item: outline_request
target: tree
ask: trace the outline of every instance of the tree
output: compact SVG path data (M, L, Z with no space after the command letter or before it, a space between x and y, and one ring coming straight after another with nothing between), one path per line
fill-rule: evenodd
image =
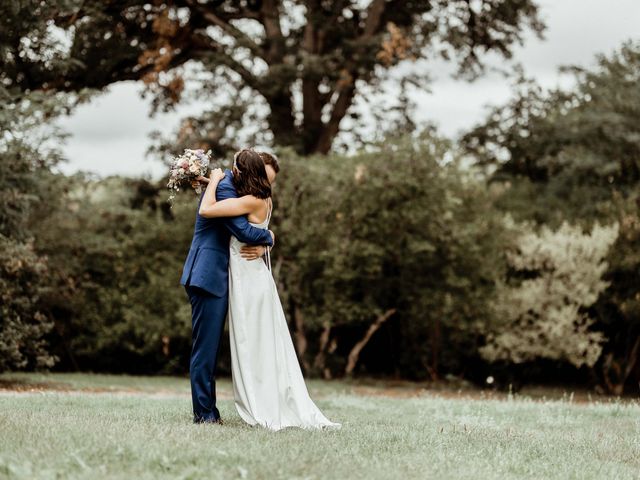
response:
M533 82L520 79L515 97L507 104L495 108L484 122L466 135L464 141L466 148L492 175L493 186L502 192L495 205L521 221L528 220L555 228L565 221L590 229L595 222L619 224L620 233L607 258L609 267L603 279L611 284L590 309L590 314L606 337L600 362L592 370L606 392L621 394L626 386L637 387L640 376L640 334L639 311L640 259L638 255L640 238L640 91L637 87L640 77L640 43L626 42L610 56L598 55L596 67L588 70L575 67L564 69L575 75L575 84L571 89L545 91Z
M350 157L342 155L299 157L283 153L283 168L275 188L274 223L281 235L273 254L274 270L287 317L292 324L298 353L305 368L327 376L356 374L363 371L398 375L407 378L437 378L446 373L465 373L473 369L477 362L481 335L492 322L489 307L497 279L502 277L504 266L500 253L507 241L501 215L493 209L491 196L482 183L461 166L456 152L450 143L427 130L420 138L389 139L377 149Z
M163 188L143 180L114 177L95 181L78 175L66 178L67 186L59 207L50 209L34 228L37 250L47 256L50 273L55 285L55 295L47 295L45 305L55 319L55 334L51 339L51 345L61 360L60 367L66 369L139 373L181 373L187 370L190 339L189 306L184 291L179 285L180 272L191 238L195 196L179 196L170 215L166 202L157 202L158 190Z
M539 233L528 232L521 235L517 249L508 253L509 263L515 274L526 278L502 285L495 304L496 316L502 320L503 325L498 331L489 334L487 345L480 349L482 356L489 361L506 360L516 363L530 362L539 358L567 361L577 367L584 365L592 367L600 357L604 340L602 332L591 330L595 320L584 311L593 305L609 284L602 279L608 265L605 259L610 248L617 238L619 226L603 227L597 225L586 235L579 228L565 223L556 232L544 226Z
M610 200L615 191L627 195L640 185L640 90L636 87L640 81L640 43L627 42L609 57L602 55L597 58L597 66L593 71L571 66L564 70L575 74L575 86L568 90L557 89L545 91L533 82L520 77L514 98L507 104L495 108L484 123L476 127L464 137L463 142L479 163L493 173L493 181L507 181L521 192L529 215L539 221L562 222L562 213L569 213L571 217L577 217L603 220L607 210L602 204ZM513 202L517 195L510 193L504 200Z
M50 352L45 337L53 328L53 321L46 307L46 297L52 290L48 260L35 247L32 217L33 212L42 213L45 204L53 204L60 194L55 176L49 170L62 159L59 150L53 146L62 139L58 131L42 126L42 122L57 115L66 109L69 99L62 95L46 95L41 92L23 94L15 89L11 91L0 85L0 183L3 201L0 205L0 370L24 368L39 368L52 366L56 359Z
M358 118L356 103L369 100L371 88L378 88L394 67L406 59L424 59L440 55L457 59L460 73L473 77L483 70L483 54L491 51L510 58L513 44L523 41L522 31L528 27L539 34L543 29L534 0L419 0L333 0L174 0L156 1L130 0L58 0L54 1L28 0L4 3L0 15L0 73L3 83L25 90L75 90L83 88L101 89L121 80L142 80L147 86L157 108L171 108L183 98L186 87L194 85L194 98L213 105L199 117L185 119L178 133L178 144L200 145L223 153L240 137L294 147L299 153L328 153L341 129L347 128L344 118ZM404 75L404 80L424 89L428 81L428 72Z
M640 207L640 191L633 195L625 196L618 193L614 195L613 201L609 204L609 216L620 225L620 233L616 242L612 248L608 259L610 267L603 277L611 286L594 307L594 313L602 330L608 339L604 346L603 359L597 373L606 392L620 396L628 385L636 389L640 380Z

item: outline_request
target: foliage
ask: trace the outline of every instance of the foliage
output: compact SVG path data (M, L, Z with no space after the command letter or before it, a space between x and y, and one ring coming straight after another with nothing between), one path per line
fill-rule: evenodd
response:
M373 370L420 378L427 376L437 378L441 367L447 371L463 371L466 358L475 356L479 332L491 320L487 306L504 264L496 260L507 239L500 217L492 213L490 196L481 183L461 169L449 144L428 131L417 141L407 138L386 143L373 152L350 157L335 156L298 159L286 153L276 191L274 224L280 235L274 254L275 268L290 320L295 324L299 353L307 357L307 365L328 374L344 371L346 359L353 346L374 322L390 310L393 314L362 352L363 361ZM318 339L311 346L304 334ZM308 353L316 354L313 363ZM384 359L376 352L385 351Z
M218 156L242 142L293 146L299 153L329 152L339 131L350 130L356 143L365 130L357 112L367 108L380 110L372 100L393 68L406 59L428 59L437 55L458 62L460 73L472 77L482 72L484 54L491 51L509 59L514 44L522 42L525 28L540 34L543 28L534 0L486 0L482 2L432 0L426 1L387 0L322 2L317 0L203 1L187 0L145 1L57 0L50 2L29 0L6 3L0 12L0 69L4 83L25 90L51 89L69 91L86 87L100 89L121 80L140 80L146 84L157 108L170 108L189 95L208 106L200 117L186 118L173 142L180 148L211 148ZM404 82L424 89L429 77L426 73L405 74Z
M556 228L565 221L590 229L596 221L606 224L617 222L621 232L607 259L609 267L603 278L610 284L590 310L597 331L602 331L608 340L603 345L603 356L591 372L605 390L617 394L622 393L625 385L637 388L640 377L640 329L637 305L640 281L638 230L639 219L638 200L640 193L640 130L640 98L637 84L640 77L640 45L636 42L628 42L610 56L598 56L596 67L590 70L573 67L564 70L575 74L575 85L572 89L544 91L532 82L520 82L521 89L511 102L494 110L484 123L465 136L463 143L479 164L494 172L492 178L494 189L501 192L495 204L519 221L530 221Z
M492 197L479 180L459 167L456 155L450 144L429 131L418 139L390 140L375 151L351 158L342 156L300 158L290 151L282 153L283 168L276 186L274 226L278 236L273 262L282 297L303 363L311 371L331 375L363 371L436 378L447 372L464 372L467 359L474 358L483 331L492 320L488 306L496 282L506 265L497 259L508 238L500 215L492 209ZM35 252L47 258L48 288L40 303L56 325L49 338L54 351L61 359L60 368L139 372L186 372L190 338L189 305L177 281L190 240L196 200L191 193L179 196L172 210L168 209L161 186L138 180L51 176L47 184L57 192L46 204L46 214L30 217ZM381 361L377 351L389 351L389 361Z
M165 371L185 371L188 356L190 336L188 304L179 283L179 274L190 239L193 202L177 202L171 214L166 203L157 201L158 187L147 182L113 178L97 181L71 177L68 191L60 206L38 224L37 243L39 250L47 255L56 280L56 295L48 298L48 308L55 314L57 335L54 342L66 368L140 372Z
M495 108L484 123L475 128L464 137L463 142L479 163L493 172L493 180L503 180L512 184L515 190L504 197L506 210L515 201L522 200L522 208L513 209L515 214L541 222L562 223L565 214L574 219L578 218L606 220L607 204L615 191L627 195L640 183L640 92L637 86L640 81L640 43L628 42L609 57L598 56L596 69L590 70L574 67L564 69L575 74L575 86L569 90L551 90L547 92L533 82L520 78L514 98L508 104Z
M56 359L50 354L43 337L52 329L52 323L41 310L40 296L44 287L42 279L47 273L46 260L34 253L32 244L17 242L0 234L0 371L27 368L39 368L52 366Z
M599 321L599 328L603 330L608 339L604 352L599 376L606 391L618 395L622 394L626 385L636 386L640 377L640 286L640 192L626 197L615 193L613 200L609 205L609 217L619 224L620 232L617 240L611 249L608 259L610 266L604 277L611 285L595 306L595 313Z
M593 366L600 356L604 339L603 333L592 330L594 322L584 311L596 302L599 296L609 285L601 278L608 267L605 257L619 234L617 223L610 227L594 226L591 232L584 234L580 228L564 223L556 232L542 226L540 233L531 232L523 233L518 241L517 249L508 253L507 258L515 276L526 277L515 285L507 284L501 285L495 305L497 317L503 321L503 327L489 336L487 345L479 350L483 357L490 361L501 359L520 363L542 358L567 361L577 367L584 365Z
M54 117L67 108L69 99L61 95L45 95L41 91L25 95L0 85L0 190L3 200L0 206L0 289L2 302L0 306L0 370L22 368L37 368L51 366L56 358L50 354L44 337L51 329L53 324L44 304L44 298L52 289L47 259L34 247L32 221L42 214L43 205L59 194L50 168L61 160L60 152L55 146L61 139L60 133L46 124L47 119Z
M168 109L192 96L204 105L204 114L184 120L175 139L158 138L157 150L208 147L221 159L238 142L284 145L274 221L279 240L274 253L275 271L302 363L308 371L331 376L355 372L435 379L452 372L474 378L484 367L477 350L489 332L495 335L483 354L518 361L544 357L593 366L590 373L607 391L618 394L640 380L640 201L640 96L640 45L630 41L610 56L599 56L595 69L568 68L576 80L571 89L546 91L520 76L515 97L462 139L477 164L468 169L459 150L429 130L421 137L390 138L387 133L413 133L411 90L428 84L427 74L403 73L396 105L381 105L378 95L401 63L440 55L455 59L462 75L479 76L484 52L497 52L508 58L526 28L542 31L533 0L468 2L262 0L257 2L137 1L27 0L0 4L0 204L1 369L49 366L56 354L62 368L163 372L186 371L189 351L189 308L177 279L189 242L195 206L193 196L181 196L172 212L160 197L163 183L113 178L101 180L52 174L64 137L51 122L91 96L87 88L101 89L121 80L142 80L156 107ZM595 262L606 245L582 233L616 222L620 233L605 258ZM365 138L363 110L373 115L375 135ZM548 337L545 349L522 345L522 339ZM357 152L353 155L301 156L333 149ZM546 305L530 300L545 281ZM525 249L544 241L555 249L545 253ZM550 263L543 267L526 263L545 257ZM505 353L508 337L520 346ZM561 344L559 326L572 341ZM583 244L581 254L563 246ZM532 221L523 237L520 231L523 221ZM516 224L505 223L503 212L516 219ZM487 186L477 166L492 178ZM589 252L596 257L572 264ZM380 145L366 141L384 137Z

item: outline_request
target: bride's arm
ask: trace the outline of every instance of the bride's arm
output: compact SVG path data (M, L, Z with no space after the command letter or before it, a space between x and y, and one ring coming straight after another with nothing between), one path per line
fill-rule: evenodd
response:
M218 202L215 195L217 186L220 180L225 177L221 169L216 169L211 172L211 176L199 208L199 214L205 218L226 217L232 217L249 214L259 208L261 200L251 195L246 195L239 198L229 198Z
M261 201L252 195L247 195L239 198L231 198L210 204L205 204L206 197L203 200L199 209L199 214L205 218L228 217L234 217L242 215L246 215L254 212L259 205Z

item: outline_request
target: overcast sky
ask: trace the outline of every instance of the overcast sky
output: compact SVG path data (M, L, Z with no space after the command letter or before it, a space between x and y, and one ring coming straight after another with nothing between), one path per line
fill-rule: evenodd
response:
M150 144L149 133L154 130L173 131L181 117L198 109L197 105L183 106L177 112L149 117L149 101L140 98L141 85L131 82L123 82L111 86L106 93L77 109L72 116L63 120L60 125L71 134L64 148L68 161L60 167L63 172L89 171L104 176L114 174L159 177L167 168L157 159L144 156ZM595 53L608 54L628 39L640 39L640 0L540 0L542 16L548 26L543 41L530 34L523 47L516 48L515 60L524 66L526 74L535 78L545 87L552 87L567 81L557 74L557 66L570 64L593 65ZM450 78L451 69L445 64L431 64L427 65L434 78L430 92L418 95L418 119L435 122L444 134L454 136L478 122L486 115L487 105L502 103L510 97L510 80L498 74L490 74L471 83Z

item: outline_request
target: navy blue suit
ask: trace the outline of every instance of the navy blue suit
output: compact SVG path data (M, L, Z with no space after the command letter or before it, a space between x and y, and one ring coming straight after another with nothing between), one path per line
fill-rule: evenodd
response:
M215 387L215 375L218 352L228 308L228 273L230 236L234 236L244 243L255 245L273 245L272 237L267 230L251 226L245 216L218 218L204 218L197 213L192 243L184 265L181 283L185 287L192 306L192 345L190 365L190 373L194 422L213 421L220 417L216 404ZM219 182L216 192L216 199L237 198L237 193L232 181L232 174L230 170L225 170L225 178Z

